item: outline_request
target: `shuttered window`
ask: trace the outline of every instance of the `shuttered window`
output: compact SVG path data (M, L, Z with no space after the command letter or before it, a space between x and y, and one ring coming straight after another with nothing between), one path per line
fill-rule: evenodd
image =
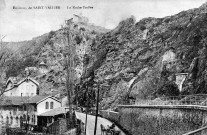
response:
M49 104L50 103L46 102L45 107L45 109L49 109Z
M50 109L53 109L54 105L54 103L52 102L50 102Z

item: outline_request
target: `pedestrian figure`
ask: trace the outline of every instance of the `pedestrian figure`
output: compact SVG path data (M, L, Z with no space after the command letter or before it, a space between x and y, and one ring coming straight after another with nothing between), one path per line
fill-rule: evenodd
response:
M100 126L101 128L101 135L105 135L106 131L105 127L101 124Z

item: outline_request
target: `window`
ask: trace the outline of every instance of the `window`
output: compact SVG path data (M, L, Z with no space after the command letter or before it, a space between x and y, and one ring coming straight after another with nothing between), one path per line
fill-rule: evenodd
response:
M10 124L13 124L13 117L11 115L10 119L10 121L11 119Z
M19 123L19 119L16 115L16 124L18 124Z
M46 102L45 107L45 109L49 109L49 104L50 103Z
M9 123L9 117L7 115L6 120L6 125L10 124Z
M26 116L27 115L23 114L23 120L26 120Z
M4 120L2 114L1 117L1 121L3 124Z
M30 116L28 115L27 120L29 123L30 119Z
M54 103L52 102L50 102L50 109L53 109Z
M34 123L36 122L36 118L35 120L36 116L34 114Z

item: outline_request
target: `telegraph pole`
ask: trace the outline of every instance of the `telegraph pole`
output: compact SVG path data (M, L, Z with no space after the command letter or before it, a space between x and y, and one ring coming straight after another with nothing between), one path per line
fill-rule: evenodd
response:
M86 95L86 107L85 111L86 115L85 120L85 135L86 135L87 126L87 122L88 110L88 102L89 104L88 99L89 101L88 96L88 86L86 84L86 92L87 90Z
M96 113L95 122L94 135L96 135L97 126L98 114L99 100L99 83L98 86L97 91L96 104Z

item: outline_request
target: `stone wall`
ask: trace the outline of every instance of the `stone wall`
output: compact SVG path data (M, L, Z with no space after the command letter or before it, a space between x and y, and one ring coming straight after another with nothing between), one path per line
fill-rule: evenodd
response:
M76 133L77 131L75 127L74 129L72 129L64 133L63 135L78 135Z
M122 105L124 106L119 106L120 118L119 124L127 130L133 135L180 135L199 128L206 124L207 122L207 109L206 107L198 106L150 106Z
M115 122L117 122L118 124L119 120L119 113L117 112L104 110L100 110L99 113L102 117L112 121Z
M61 134L67 131L67 125L66 121L67 123L66 119L61 118L57 121L56 121L53 123L48 127L50 135L51 134Z

